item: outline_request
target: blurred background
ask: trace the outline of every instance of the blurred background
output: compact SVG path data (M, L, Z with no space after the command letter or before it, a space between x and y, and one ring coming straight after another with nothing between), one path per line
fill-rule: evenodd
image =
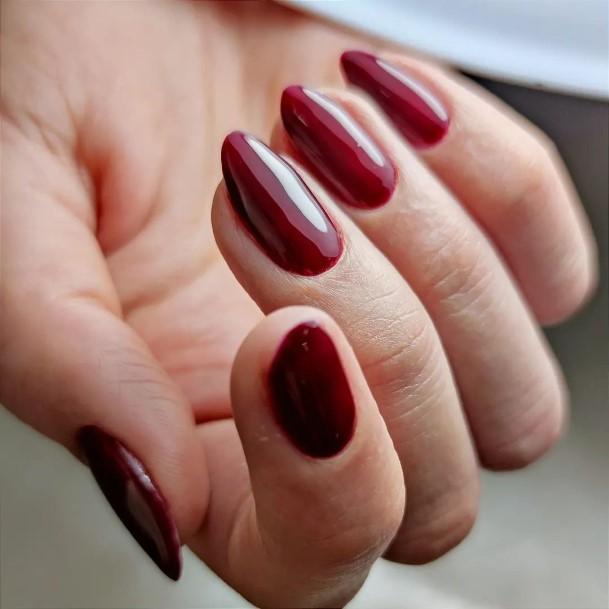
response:
M306 2L304 8L433 54L459 66L547 132L561 151L593 224L599 246L602 283L593 301L576 319L547 333L564 368L572 397L572 420L569 434L547 458L522 472L484 475L480 518L471 536L450 554L429 566L407 567L380 561L350 607L396 609L602 609L608 607L609 529L608 287L607 283L609 130L608 59L609 6L602 0L503 1L427 0L424 6L410 0L366 0L358 2ZM118 524L85 468L63 450L16 421L4 409L0 414L0 607L7 609L213 608L246 607L247 603L187 552L184 576L178 584L167 582Z

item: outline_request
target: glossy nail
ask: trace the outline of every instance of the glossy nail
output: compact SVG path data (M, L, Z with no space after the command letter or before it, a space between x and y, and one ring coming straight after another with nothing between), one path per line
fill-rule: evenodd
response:
M384 60L360 51L346 51L341 58L342 68L348 81L366 92L377 102L397 128L411 144L417 147L427 147L438 143L448 131L449 119L447 111L439 99L418 80Z
M178 532L167 502L141 462L122 443L95 426L88 426L81 429L78 435L78 439L92 473L106 498L117 515L138 543L163 572L171 579L178 580L181 573L181 546Z
M340 452L347 444L353 435L355 423L355 409L353 397L339 357L332 340L316 322L306 322L297 326L289 332L282 342L271 365L268 381L272 405L276 419L294 445L307 455L318 458L331 457Z
M292 167L256 138L241 132L233 132L225 138L221 151L222 170L232 205L245 225L270 258L284 269L302 275L317 275L333 266L342 254L342 240L331 219Z
M350 205L361 208L374 208L387 202L395 188L396 176L393 165L370 137L341 106L320 93L298 86L291 86L284 90L281 101L281 115L284 126L296 148L332 190Z

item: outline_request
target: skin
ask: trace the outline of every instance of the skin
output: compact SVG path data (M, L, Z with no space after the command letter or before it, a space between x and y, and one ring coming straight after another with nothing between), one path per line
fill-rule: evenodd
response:
M423 563L448 551L468 533L477 512L478 462L495 469L518 468L540 457L559 436L566 416L562 379L541 336L537 323L557 323L579 308L595 285L594 248L576 196L548 138L492 97L445 70L404 55L385 55L432 86L452 112L451 132L439 146L415 154L366 98L343 87L337 61L344 48L375 48L364 40L278 6L255 3L7 3L2 4L2 273L3 323L0 359L0 398L18 417L80 456L74 438L81 425L96 424L126 443L147 466L169 502L183 541L226 581L257 606L341 607L357 592L373 562L384 553L400 562ZM273 148L301 163L277 120L281 89L295 82L317 87L341 102L391 157L403 177L389 205L371 213L345 209L324 192L302 166L303 175L343 230L347 249L336 268L307 280L280 271L255 245L232 214L220 176L219 151L225 133L238 128L272 141ZM356 401L358 423L353 440L337 458L308 461L278 432L266 402L263 380L277 345L294 324L317 319L335 341Z

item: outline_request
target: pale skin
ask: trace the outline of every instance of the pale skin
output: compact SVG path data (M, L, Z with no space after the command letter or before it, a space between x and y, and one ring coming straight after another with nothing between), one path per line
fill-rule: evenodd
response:
M345 48L376 48L357 36L273 5L253 3L6 3L2 5L2 274L3 320L0 399L16 416L79 455L74 433L92 422L125 441L147 466L169 502L183 542L244 597L260 606L333 607L344 605L361 586L373 562L383 555L404 563L423 563L444 554L468 534L477 512L479 466L511 470L536 460L556 441L564 427L566 402L562 378L538 326L562 321L579 309L597 281L594 248L580 204L554 148L543 134L471 82L405 53L384 55L413 71L440 95L452 114L451 131L439 145L420 153L410 149L366 96L344 86L337 59ZM322 275L305 279L280 270L257 246L232 214L220 173L219 152L223 137L234 128L251 132L293 161L344 233L346 250L337 265ZM300 321L318 320L335 342L356 400L357 426L351 443L334 459L307 460L280 434L265 402L264 374L282 337ZM279 122L278 107L282 87L295 83L315 87L341 103L390 155L401 177L389 204L373 212L348 210L325 192L300 162Z

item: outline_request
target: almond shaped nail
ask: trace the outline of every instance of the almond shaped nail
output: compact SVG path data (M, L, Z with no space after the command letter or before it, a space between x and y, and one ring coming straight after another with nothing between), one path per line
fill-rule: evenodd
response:
M242 132L233 132L224 139L221 154L222 169L231 204L248 230L271 259L284 269L297 274L308 276L320 274L334 265L340 257L343 248L341 236L327 213L292 167L267 146L252 136Z
M324 95L300 86L290 86L283 91L281 102L281 113L283 124L295 147L323 180L346 203L357 208L375 208L387 202L394 190L396 182L396 172L391 162L373 140L345 109Z
M180 540L176 525L171 515L169 505L143 465L135 455L116 439L95 426L86 426L81 429L78 435L78 440L93 475L104 495L119 518L146 553L168 577L175 581L179 580L182 565Z
M422 148L431 146L439 142L446 134L450 123L448 113L441 101L422 83L402 68L398 68L387 61L371 54L359 51L346 51L341 58L342 69L348 81L368 94L375 100L395 126L413 146Z
M346 447L353 435L355 426L355 404L347 377L332 339L315 321L300 324L289 332L280 345L270 368L268 382L272 406L276 420L294 445L303 453L314 458L332 458Z

